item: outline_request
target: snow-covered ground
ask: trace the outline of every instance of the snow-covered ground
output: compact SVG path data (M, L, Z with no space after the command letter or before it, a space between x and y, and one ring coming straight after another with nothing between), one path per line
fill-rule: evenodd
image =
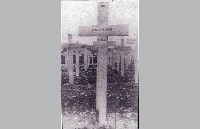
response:
M95 116L94 112L89 112L91 113L82 112L84 113L76 114L68 114L66 113L63 117L63 129L97 129L97 124L95 121ZM116 113L116 116L113 112L111 115L111 113L107 115L107 123L106 128L109 129L137 129L138 125L138 114L136 113L130 113L122 114ZM116 121L115 119L116 117Z

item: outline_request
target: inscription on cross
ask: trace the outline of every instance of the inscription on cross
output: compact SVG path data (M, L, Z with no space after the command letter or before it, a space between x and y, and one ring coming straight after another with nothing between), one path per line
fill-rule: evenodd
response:
M108 14L109 6L108 2L101 2L99 3L98 4L97 24L98 25L86 26L80 26L79 29L79 36L97 36L97 41L93 42L95 43L93 44L98 46L97 65L97 77L96 96L96 109L98 113L98 117L99 125L104 125L106 124L107 104L107 61L108 56L107 54L108 50L108 46L111 42L108 41L108 36L128 36L128 25L108 25Z

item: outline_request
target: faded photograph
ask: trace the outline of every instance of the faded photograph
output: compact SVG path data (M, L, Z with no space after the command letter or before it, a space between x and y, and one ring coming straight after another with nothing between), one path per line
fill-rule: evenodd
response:
M62 115L62 129L138 129L139 127L139 79L139 59L138 24L139 4L138 0L106 0L102 1L61 1L61 93Z

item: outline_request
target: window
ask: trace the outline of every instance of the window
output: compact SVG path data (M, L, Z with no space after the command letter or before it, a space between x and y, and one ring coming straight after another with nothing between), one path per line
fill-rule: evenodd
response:
M97 62L97 56L95 56L97 55L93 56L93 63L96 64Z
M92 64L92 57L90 57L90 64Z
M76 64L76 55L73 54L73 64Z
M84 64L84 55L82 53L81 56L79 58L79 64Z

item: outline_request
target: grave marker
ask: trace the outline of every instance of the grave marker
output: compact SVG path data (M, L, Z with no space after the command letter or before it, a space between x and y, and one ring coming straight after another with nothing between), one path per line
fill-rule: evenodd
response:
M88 60L87 62L88 58L87 60L88 56L87 48L85 46L84 51L84 68L86 72L88 65Z
M76 76L79 76L79 51L76 51Z
M99 115L98 116L99 126L104 125L106 124L107 104L107 64L108 54L107 56L108 48L108 36L128 36L128 25L108 25L108 8L109 10L108 2L100 2L98 5L97 25L89 26L80 26L79 29L79 36L97 36L97 41L99 42L94 42L94 44L98 46L97 63L97 77L96 96L96 108Z
M69 84L74 84L74 80L73 69L73 51L71 50L66 51L68 52L67 62L68 64L67 63L68 68L69 78Z

